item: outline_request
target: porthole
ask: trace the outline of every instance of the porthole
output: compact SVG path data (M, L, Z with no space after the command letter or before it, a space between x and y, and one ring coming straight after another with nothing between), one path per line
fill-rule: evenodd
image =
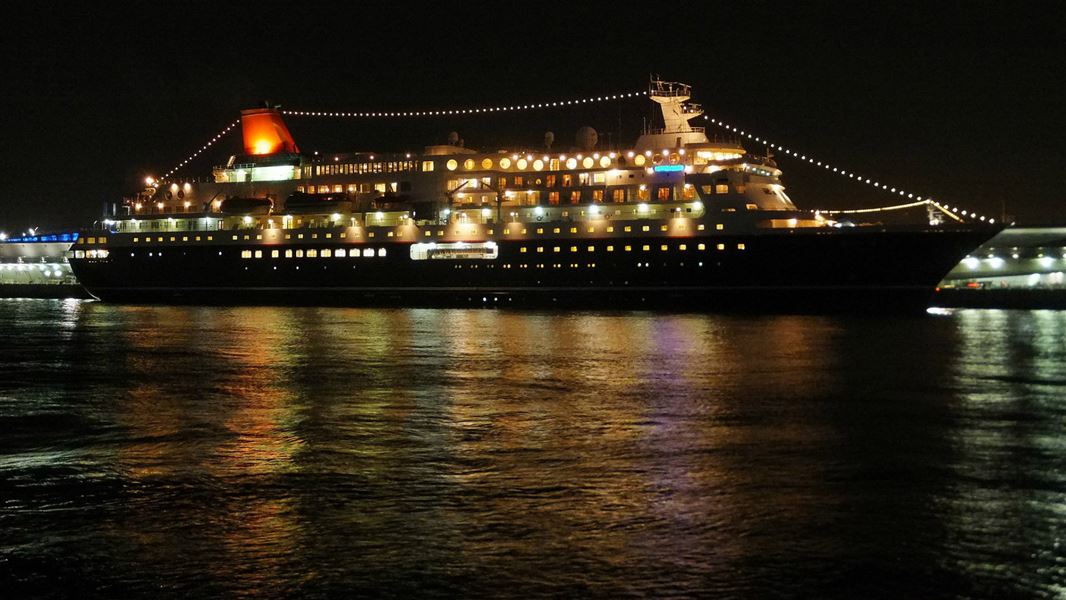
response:
M544 162L540 159L536 159L533 163L533 168L535 171L539 171L543 170L544 166ZM525 168L521 166L524 160L519 161L520 168Z
M602 156L599 161L599 164L601 168L605 168L609 167L611 163L611 159L607 156Z
M481 164L481 168L485 170L491 169L493 165L493 161L490 158L486 158L482 160Z
M465 170L471 170L475 168L475 161L472 159L469 159L465 160L463 165Z
M633 160L634 160L634 164L639 167L645 165L646 163L646 159L644 155L636 155Z
M566 160L565 164L567 169L576 169L578 164L576 159L574 158L570 158Z
M582 161L582 167L588 169L593 167L595 163L593 157L585 157Z
M452 171L456 170L458 166L458 162L456 160L452 159L447 161L446 166L448 170Z
M500 159L499 164L502 169L509 169L511 166L511 159L506 157Z

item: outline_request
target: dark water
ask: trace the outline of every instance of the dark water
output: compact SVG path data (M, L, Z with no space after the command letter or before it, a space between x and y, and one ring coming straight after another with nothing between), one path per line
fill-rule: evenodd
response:
M0 597L272 597L591 596L816 597L821 598L1064 597L1066 584L1066 312L961 311L910 318L289 308L124 307L73 301L1 301L0 320Z

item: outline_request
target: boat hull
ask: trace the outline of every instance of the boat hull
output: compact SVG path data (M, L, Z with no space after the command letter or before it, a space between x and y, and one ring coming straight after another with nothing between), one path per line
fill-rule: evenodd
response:
M71 259L74 271L87 290L100 300L120 302L237 304L290 303L325 305L440 305L638 307L775 311L838 311L902 312L925 310L937 283L965 254L995 234L998 228L909 229L856 228L776 231L688 238L639 237L592 239L499 240L496 259L448 259L412 260L409 244L267 244L159 245L152 248L112 246L107 259ZM352 247L386 249L385 256L349 257ZM303 257L284 257L284 250L302 250ZM343 258L335 256L337 249L348 249ZM319 251L314 259L305 255L312 249ZM323 248L331 250L329 258L321 256ZM247 256L260 250L262 257Z

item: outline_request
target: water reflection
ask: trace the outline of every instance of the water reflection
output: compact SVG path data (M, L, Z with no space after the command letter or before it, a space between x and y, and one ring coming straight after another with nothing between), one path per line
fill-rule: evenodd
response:
M64 578L87 580L110 595L243 593L284 596L295 594L541 595L938 596L959 593L1052 594L1062 582L1062 388L1066 380L1065 313L961 311L921 318L752 317L681 314L271 308L124 307L90 303L0 304L0 313L14 325L0 356L12 378L0 382L0 417L12 432L0 446L0 472L15 488L0 511L6 531L0 573L37 592ZM59 504L70 508L61 522L49 510ZM62 372L62 377L38 381L43 372Z

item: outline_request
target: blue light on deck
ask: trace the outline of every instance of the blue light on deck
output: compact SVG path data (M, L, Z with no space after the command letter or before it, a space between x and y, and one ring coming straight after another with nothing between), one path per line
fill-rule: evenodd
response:
M658 165L653 168L655 172L679 172L684 170L684 165Z

